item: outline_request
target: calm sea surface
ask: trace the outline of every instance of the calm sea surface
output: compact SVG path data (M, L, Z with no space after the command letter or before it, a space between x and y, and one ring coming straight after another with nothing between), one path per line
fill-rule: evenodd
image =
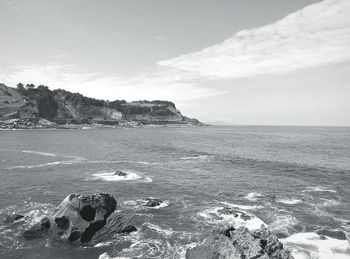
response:
M218 226L243 225L253 229L265 223L297 256L300 251L312 258L350 258L348 243L350 236L350 128L314 127L238 127L160 128L60 130L0 131L0 258L97 258L105 252L112 257L171 258L182 258L186 248L200 242ZM130 223L137 225L138 231L130 235L119 235L113 232L113 213L106 228L97 235L89 246L74 245L47 239L26 240L20 235L24 228L48 214L70 193L90 194L97 192L108 192L118 200L118 211L130 219ZM241 221L230 215L221 215L219 209L229 207L251 215L251 220ZM142 201L149 196L164 200L160 208L148 209L142 206ZM24 214L25 218L13 224L4 224L4 218L11 213ZM113 175L115 169L129 172L127 178ZM312 241L314 233L321 231L326 237Z

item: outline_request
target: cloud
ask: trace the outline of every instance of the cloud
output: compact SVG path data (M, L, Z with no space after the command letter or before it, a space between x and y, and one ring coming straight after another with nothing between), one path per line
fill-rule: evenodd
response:
M156 72L141 74L131 77L127 77L116 74L93 73L85 71L76 65L68 64L63 64L56 62L52 62L45 65L41 64L21 65L12 67L12 71L0 75L0 82L15 87L19 82L26 83L32 83L36 85L43 84L48 86L52 89L56 89L60 88L74 92L79 92L85 95L97 98L113 100L117 99L136 100L146 100L163 99L178 102L185 102L207 97L219 95L223 93L222 91L206 88L192 83L190 73L181 72L170 69L161 70ZM186 83L183 79L187 79Z
M200 51L157 62L158 65L191 72L198 77L213 79L227 79L249 77L260 75L291 72L300 69L320 66L350 60L350 0L325 0L318 3L310 5L275 22L266 26L237 32L234 36L219 44L204 49Z

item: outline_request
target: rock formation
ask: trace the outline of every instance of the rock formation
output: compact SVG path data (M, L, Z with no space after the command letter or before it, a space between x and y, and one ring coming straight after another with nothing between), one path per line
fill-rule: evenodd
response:
M62 240L68 240L72 242L79 241L82 243L86 243L90 241L94 235L106 225L107 219L116 208L117 203L115 199L108 194L102 193L85 196L73 194L68 195L62 202L53 212L50 216L44 218L39 222L27 229L24 233L24 237L29 238L39 237L47 233Z
M123 100L107 101L86 97L78 93L73 93L61 89L55 90L51 90L47 87L42 85L37 87L30 85L24 86L19 84L18 88L12 88L0 83L0 128L58 128L62 127L69 128L74 128L74 125L93 125L96 127L115 127L118 125L124 127L138 127L142 125L155 124L166 125L170 124L193 125L204 125L197 120L184 117L172 102L155 100L156 101L141 101L127 102Z
M242 227L237 229L230 227L228 229L214 233L201 245L187 250L186 253L186 259L217 259L215 258L225 259L294 259L288 251L284 249L282 244L275 235L271 234L269 230L264 227L251 233L247 228Z

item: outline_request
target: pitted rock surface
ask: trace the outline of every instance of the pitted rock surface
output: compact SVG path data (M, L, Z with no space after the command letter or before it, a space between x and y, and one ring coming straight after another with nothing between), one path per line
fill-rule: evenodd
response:
M99 194L86 195L86 196L74 194L68 195L54 211L49 217L45 217L39 222L27 229L24 233L24 237L29 238L39 237L47 233L62 240L68 240L72 242L80 240L83 243L89 242L97 232L101 230L106 224L107 219L116 208L117 202L111 195L104 193L97 193Z

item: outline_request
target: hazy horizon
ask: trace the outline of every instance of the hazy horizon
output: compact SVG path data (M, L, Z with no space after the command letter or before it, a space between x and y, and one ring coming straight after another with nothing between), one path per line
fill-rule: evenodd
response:
M174 1L138 0L122 1L67 1L40 0L36 1L0 0L0 83L14 87L20 82L46 85L53 89L60 88L99 99L152 100L159 99L173 101L183 114L209 123L216 122L229 125L261 125L350 126L349 84L350 80L350 0L306 0L284 1L277 0L223 1Z

